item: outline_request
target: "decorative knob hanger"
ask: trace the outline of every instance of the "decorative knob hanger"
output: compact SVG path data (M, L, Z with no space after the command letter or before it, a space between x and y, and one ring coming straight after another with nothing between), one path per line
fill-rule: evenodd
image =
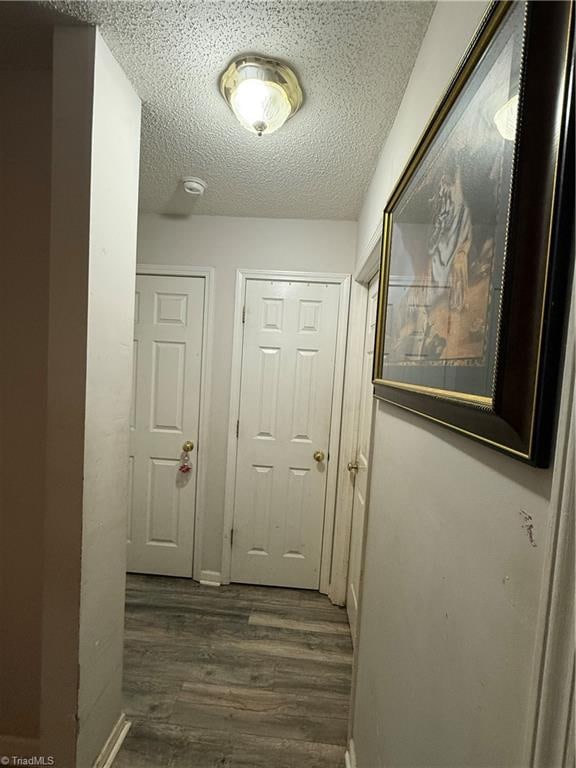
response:
M192 469L190 453L194 448L194 444L190 441L186 441L182 447L182 452L180 456L180 463L178 471L182 473L189 473Z

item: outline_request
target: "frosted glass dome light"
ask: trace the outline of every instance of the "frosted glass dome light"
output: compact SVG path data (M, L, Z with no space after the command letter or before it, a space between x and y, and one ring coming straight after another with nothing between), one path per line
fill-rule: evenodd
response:
M254 55L243 56L233 60L221 78L220 85L221 93L240 123L248 130L260 136L272 133L280 128L301 106L303 98L301 89L295 74L288 66L280 62Z

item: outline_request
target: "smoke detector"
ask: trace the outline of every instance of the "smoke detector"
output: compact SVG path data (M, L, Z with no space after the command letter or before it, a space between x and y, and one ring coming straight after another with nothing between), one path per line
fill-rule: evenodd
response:
M205 191L207 186L205 182L201 179L196 177L186 177L182 179L183 188L185 192L190 195L196 197L202 197Z

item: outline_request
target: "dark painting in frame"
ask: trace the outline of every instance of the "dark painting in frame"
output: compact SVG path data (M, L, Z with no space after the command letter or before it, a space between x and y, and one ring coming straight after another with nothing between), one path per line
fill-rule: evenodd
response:
M573 4L568 2L500 2L491 4L469 48L392 193L384 211L379 300L373 377L376 397L426 417L534 465L548 466L554 429L555 403L563 344L567 287L572 269L574 190Z

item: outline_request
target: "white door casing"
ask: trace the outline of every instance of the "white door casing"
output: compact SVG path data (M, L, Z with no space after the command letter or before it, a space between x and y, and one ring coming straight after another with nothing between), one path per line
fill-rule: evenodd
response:
M354 485L354 474L348 470L349 462L356 462L362 385L362 375L368 287L379 270L381 249L379 237L371 238L372 245L370 255L357 272L351 284L349 321L348 323L342 415L336 501L333 531L333 545L329 589L327 593L334 604L345 606L348 587L348 578Z
M368 290L368 296L362 370L362 384L360 404L360 413L356 462L358 467L355 473L350 548L347 595L346 603L353 639L356 635L358 607L362 567L363 539L365 521L369 462L373 405L374 400L373 396L372 375L378 296L378 276L371 281Z
M128 526L128 570L133 572L192 577L197 473L197 454L202 358L205 280L200 277L137 275L136 286L135 329L130 452L130 484ZM192 471L185 474L178 471L183 443L189 439L195 445L191 453Z
M244 332L240 397L231 577L233 581L317 589L319 583L325 508L340 293L338 284L299 281L250 279L246 281ZM314 460L315 451L323 452L324 460Z

